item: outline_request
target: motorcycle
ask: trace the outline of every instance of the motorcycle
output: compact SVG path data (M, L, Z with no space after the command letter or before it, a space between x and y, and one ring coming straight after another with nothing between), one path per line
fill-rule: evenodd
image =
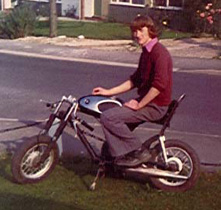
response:
M63 96L61 100L55 103L47 103L48 107L53 108L53 110L39 135L32 137L23 143L20 148L16 150L12 158L12 164L11 168L13 177L16 182L21 184L38 182L46 178L52 172L59 160L59 151L57 141L62 134L66 126L70 125L88 152L91 158L99 167L95 178L89 189L94 190L98 179L110 170L114 173L128 174L140 174L149 179L156 188L166 191L181 192L191 189L196 184L200 171L200 164L198 156L191 146L177 139L166 139L165 134L165 130L170 126L170 122L178 106L185 96L183 93L178 100L173 100L169 106L168 110L164 117L154 123L163 125L158 134L144 141L142 146L147 148L151 155L151 159L137 166L131 167L117 166L113 157L109 154L108 146L105 140L93 133L94 127L81 118L78 113L81 112L94 117L99 121L100 116L103 111L118 106L123 106L123 102L118 99L109 97L89 95L77 99L71 96L67 97ZM104 143L99 154L88 140L88 136ZM54 122L58 122L57 129L51 137L49 131Z

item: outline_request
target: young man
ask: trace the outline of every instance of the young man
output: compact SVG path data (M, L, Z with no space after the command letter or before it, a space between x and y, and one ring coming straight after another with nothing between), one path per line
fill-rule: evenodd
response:
M101 122L111 155L115 158L117 165L124 166L133 167L149 160L150 156L149 152L144 148L142 148L142 142L132 133L127 124L136 123L140 123L146 121L155 121L161 119L165 114L171 101L172 83L172 59L167 49L158 42L156 29L152 20L151 17L137 16L131 24L131 31L133 36L142 48L142 52L137 70L131 75L129 79L121 84L110 89L99 87L94 88L92 93L95 95L101 95L110 96L126 92L134 88L137 88L139 97L126 102L123 107L119 107L107 110L101 114Z

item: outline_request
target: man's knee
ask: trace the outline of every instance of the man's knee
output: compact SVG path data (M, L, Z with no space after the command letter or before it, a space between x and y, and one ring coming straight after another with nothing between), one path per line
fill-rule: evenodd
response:
M106 111L105 111L101 114L100 119L101 124L108 126L112 125L116 123L116 118L113 113L108 110Z
M100 117L100 120L101 124L105 125L109 124L110 120L110 119L106 113L104 112L103 112Z

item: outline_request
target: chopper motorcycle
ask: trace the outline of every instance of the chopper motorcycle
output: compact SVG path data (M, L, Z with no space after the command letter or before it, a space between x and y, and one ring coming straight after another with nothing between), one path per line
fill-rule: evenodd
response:
M155 188L166 191L181 192L191 189L196 184L200 171L200 164L199 159L195 151L187 144L179 140L173 139L166 139L165 135L165 131L169 126L172 118L178 106L185 96L183 93L178 100L173 100L169 106L167 113L162 119L154 123L163 125L158 134L144 141L143 146L147 148L152 156L150 160L134 167L129 167L117 166L109 153L107 143L102 139L93 133L94 127L79 117L78 113L81 112L91 115L99 121L100 114L106 110L118 106L123 106L122 102L118 99L102 96L87 95L78 99L71 96L67 97L63 96L59 102L53 103L47 103L47 107L53 107L53 111L48 119L39 135L32 137L23 143L15 152L12 158L12 164L11 168L13 177L16 182L21 184L38 182L46 178L53 170L58 162L59 156L59 150L56 142L62 134L66 126L69 124L88 152L91 158L99 167L95 178L89 189L94 191L97 180L111 169L113 173L126 173L141 174L149 179ZM96 151L88 140L88 135L96 140L104 142L99 155ZM53 136L49 136L49 131L53 124L57 120L60 122Z

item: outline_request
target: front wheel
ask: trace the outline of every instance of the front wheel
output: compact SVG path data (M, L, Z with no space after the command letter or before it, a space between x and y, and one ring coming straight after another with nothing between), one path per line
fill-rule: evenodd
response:
M151 177L150 179L154 186L160 189L165 191L182 192L191 189L196 183L200 173L200 162L198 157L196 153L190 146L183 142L181 142L177 140L167 140L165 143L165 147L168 160L168 167L165 171L170 171L177 175L181 175L187 177L187 179L166 178L156 177ZM159 145L157 145L155 149L155 153L153 158L154 162L162 163L164 162L163 158L163 154L161 149Z
M32 137L23 143L19 149L15 152L13 157L12 160L12 164L11 168L13 177L16 182L19 183L23 184L28 183L35 183L40 181L47 177L53 170L55 167L58 161L58 149L57 144L53 144L49 152L47 149L51 143L51 139L49 136L43 135L39 135L41 136L36 136ZM42 154L43 156L47 150L48 152L48 153L46 157L42 160Z

